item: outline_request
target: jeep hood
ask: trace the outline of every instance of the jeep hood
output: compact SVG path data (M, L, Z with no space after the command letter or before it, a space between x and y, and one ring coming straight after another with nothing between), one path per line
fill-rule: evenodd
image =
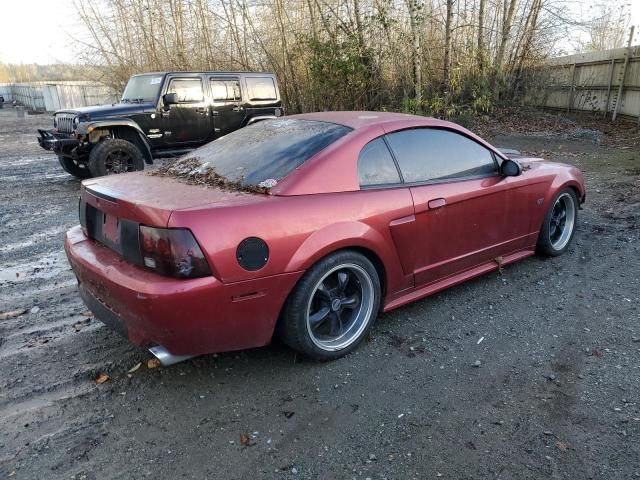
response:
M82 121L95 120L117 116L124 116L136 113L142 113L151 110L155 111L155 104L151 103L118 103L114 104L91 106L60 110L54 113L71 113L79 115Z

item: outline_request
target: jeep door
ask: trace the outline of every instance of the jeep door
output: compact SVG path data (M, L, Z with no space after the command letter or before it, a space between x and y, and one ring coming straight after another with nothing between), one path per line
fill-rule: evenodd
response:
M212 103L212 113L215 136L216 139L242 127L245 119L245 110L242 104L242 95L239 77L219 76L210 76L209 80L211 91Z
M175 76L168 79L165 94L176 93L178 104L164 105L162 114L163 120L163 135L166 146L175 147L198 145L210 140L212 129L212 123L208 101L206 97L202 78L198 76Z

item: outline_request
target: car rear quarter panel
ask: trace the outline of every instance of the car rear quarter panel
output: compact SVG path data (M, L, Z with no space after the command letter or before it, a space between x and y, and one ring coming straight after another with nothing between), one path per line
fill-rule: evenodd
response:
M241 281L289 272L304 271L325 256L336 250L351 247L367 249L378 257L384 266L385 274L384 282L390 292L409 287L412 277L403 271L402 263L410 253L406 247L411 241L411 222L406 226L399 220L413 216L413 202L408 188L391 189L302 196L276 197L270 201L247 206L184 210L174 212L169 221L169 227L186 227L191 229L204 251L216 275L225 283ZM249 272L240 267L236 258L236 250L240 242L247 237L258 237L264 239L269 248L269 259L266 265L258 271Z

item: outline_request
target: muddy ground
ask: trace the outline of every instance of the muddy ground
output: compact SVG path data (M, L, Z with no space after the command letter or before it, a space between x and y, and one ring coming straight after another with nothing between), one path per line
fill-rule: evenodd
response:
M597 145L598 136L562 129L533 136L514 135L498 138L496 144L543 153L550 158L579 165L586 174L589 201L581 212L576 239L566 255L555 259L531 258L442 293L380 317L368 342L348 358L324 365L302 360L280 344L256 350L202 357L168 368L146 368L150 354L127 343L85 313L63 253L62 232L76 224L79 182L63 172L54 156L37 148L34 128L50 126L50 116L31 116L19 121L12 110L0 110L0 312L26 308L24 315L0 321L0 479L250 479L409 479L413 478L478 479L627 479L640 477L640 150L620 142L615 148ZM111 379L98 386L93 379L103 372ZM247 432L250 445L242 446L241 435ZM126 373L141 361L143 365L134 373Z

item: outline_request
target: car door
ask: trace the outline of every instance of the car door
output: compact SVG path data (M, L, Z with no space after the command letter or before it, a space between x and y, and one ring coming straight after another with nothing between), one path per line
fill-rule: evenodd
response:
M414 203L416 227L415 268L415 286L425 285L474 267L510 252L523 243L524 222L516 229L511 223L517 205L510 205L509 183L499 174L497 159L492 151L472 139L452 130L436 128L419 128L387 134L387 141L397 161L405 183L409 185Z
M164 110L162 114L165 144L172 147L193 146L201 144L209 140L212 132L212 124L208 102L205 95L201 76L173 77L169 79L165 94L176 93L178 104L164 105Z
M245 109L242 103L242 95L239 78L237 77L215 77L211 76L209 79L213 104L212 109L213 120L215 136L217 138L238 129L243 125L245 118Z

